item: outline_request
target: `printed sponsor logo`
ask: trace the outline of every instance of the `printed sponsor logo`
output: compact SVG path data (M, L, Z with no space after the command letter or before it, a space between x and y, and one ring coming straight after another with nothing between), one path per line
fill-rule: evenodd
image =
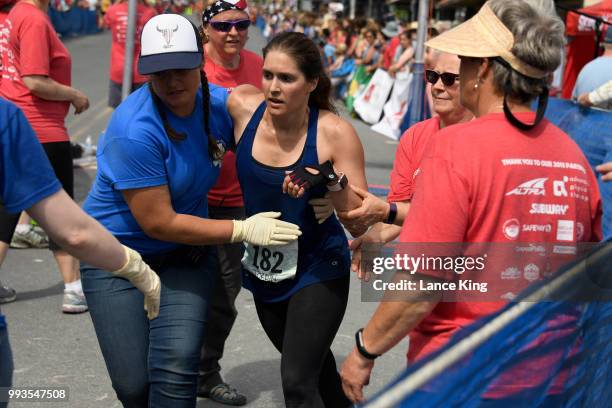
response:
M553 253L555 254L570 255L574 255L577 253L577 249L575 246L571 246L555 245L553 248Z
M550 233L552 230L552 225L550 224L524 224L522 227L522 232L541 232Z
M505 237L509 240L516 240L518 237L520 230L520 223L517 219L513 218L506 221L503 225L502 230Z
M565 215L570 206L568 205L550 204L534 203L531 205L530 214L556 215Z
M501 279L504 280L518 279L521 277L521 273L519 269L515 267L508 267L507 269L502 272L501 273Z
M541 195L545 195L546 193L544 185L548 178L537 178L523 183L517 187L506 194L506 196L515 195L523 196L526 195L534 195L536 196Z
M574 240L574 221L570 220L558 220L557 225L557 230L556 239L559 241L570 241L570 242Z
M584 237L584 226L581 222L577 222L576 225L576 240L581 242Z
M515 247L515 252L519 252L519 253L523 252L528 253L537 253L542 254L542 255L546 253L546 249L544 246L531 243L527 245L529 246L519 246Z
M531 282L532 282L538 279L540 275L540 271L539 267L534 264L529 264L525 266L523 275L525 279Z
M554 196L559 197L568 197L568 193L567 191L566 184L569 180L570 179L566 176L561 180L554 180L553 183L553 192Z

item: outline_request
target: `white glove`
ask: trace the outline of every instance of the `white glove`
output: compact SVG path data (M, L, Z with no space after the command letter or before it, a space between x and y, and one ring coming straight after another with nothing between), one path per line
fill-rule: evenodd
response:
M254 215L243 221L237 220L233 220L233 230L231 239L231 243L244 241L253 245L261 245L265 246L272 245L285 245L297 239L302 234L298 226L294 224L277 219L282 214L279 212L263 212Z
M147 312L148 318L151 320L157 317L159 313L161 286L159 277L142 259L139 253L126 246L122 246L125 250L128 259L125 265L119 270L112 272L116 276L124 278L128 280L139 290L144 294L145 300L144 308Z
M329 197L329 193L326 193L324 197L309 200L308 202L312 207L314 211L315 217L320 225L327 220L334 212L334 207L332 201Z

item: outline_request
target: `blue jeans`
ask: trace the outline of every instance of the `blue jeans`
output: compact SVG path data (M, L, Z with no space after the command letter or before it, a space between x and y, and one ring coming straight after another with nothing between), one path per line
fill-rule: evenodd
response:
M110 273L85 264L81 265L82 284L100 347L115 391L124 407L195 407L200 350L203 340L208 300L218 272L216 251L213 246L195 250L189 246L168 254L154 257L144 257L146 262L159 274L162 286L159 317L151 321L147 319L144 309L144 296L128 280L115 277Z
M13 363L13 359L6 326L0 328L0 388L12 386ZM7 406L7 402L0 402L0 408L4 408ZM2 396L6 398L6 395ZM5 401L5 398L1 399Z

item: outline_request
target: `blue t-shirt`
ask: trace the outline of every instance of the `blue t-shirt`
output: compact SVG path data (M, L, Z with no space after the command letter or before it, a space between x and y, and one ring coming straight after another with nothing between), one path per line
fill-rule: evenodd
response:
M7 211L11 213L18 213L59 191L61 187L43 149L23 113L12 103L0 98L0 198ZM4 317L0 314L0 329L5 327Z
M8 213L18 213L32 206L43 199L61 190L61 185L57 179L45 153L23 113L12 103L0 98L0 159L1 163L0 178L0 197Z
M574 99L584 93L589 93L593 91L609 81L612 80L612 57L599 57L585 65L579 73L572 95Z
M148 237L138 224L122 195L121 190L168 185L173 208L177 213L204 217L208 216L207 193L216 181L219 173L220 162L211 160L208 151L208 138L204 130L202 107L202 93L198 91L195 108L192 114L186 118L177 117L164 107L169 123L174 130L187 136L183 141L172 141L165 132L161 118L155 106L148 86L143 86L128 97L113 114L104 136L99 140L97 154L98 170L95 182L84 204L84 209L110 231L119 241L145 255L167 252L177 248L180 244L158 240ZM233 124L226 106L228 94L226 89L210 84L210 129L216 140L227 148L233 145Z

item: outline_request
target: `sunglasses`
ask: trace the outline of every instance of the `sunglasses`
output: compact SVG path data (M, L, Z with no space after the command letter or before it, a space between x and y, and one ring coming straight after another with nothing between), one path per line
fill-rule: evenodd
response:
M243 19L241 20L219 21L210 21L209 23L213 29L217 31L226 33L231 31L232 27L236 28L237 31L243 31L247 30L251 23L249 19Z
M426 70L425 75L426 81L432 84L436 84L438 81L438 79L441 79L443 84L448 87L452 86L459 77L459 75L457 74L447 72L440 74L438 72L431 70Z

